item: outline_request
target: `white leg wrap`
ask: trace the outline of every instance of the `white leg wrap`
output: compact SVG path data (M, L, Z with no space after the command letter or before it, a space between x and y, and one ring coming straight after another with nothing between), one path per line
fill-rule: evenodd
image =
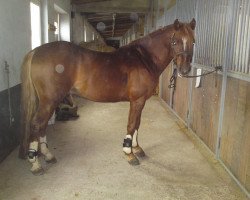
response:
M138 140L137 136L138 138L138 131L136 130L133 136L132 145L132 147L137 147L138 145L137 138Z
M127 154L133 153L132 152L132 151L131 147L123 147L123 151ZM132 136L130 135L126 135L125 139L129 139L128 138L132 140Z
M38 150L38 142L36 141L32 142L31 142L29 146L29 149L34 150L37 152ZM37 159L38 161L37 156L35 156L31 159L32 158L28 158L29 162L34 163Z
M54 156L52 155L47 147L47 140L45 135L44 137L40 137L40 145L41 153L45 156L45 160L48 161L54 158Z
M41 166L38 159L38 156L34 156L33 158L28 158L29 162L33 164L32 165L31 171L33 172L38 170L41 169ZM29 146L29 149L34 150L37 152L38 150L38 142L36 141L32 142L31 142Z
M39 161L38 160L37 158L36 160L33 164L32 162L32 166L31 171L33 172L41 169L41 165Z

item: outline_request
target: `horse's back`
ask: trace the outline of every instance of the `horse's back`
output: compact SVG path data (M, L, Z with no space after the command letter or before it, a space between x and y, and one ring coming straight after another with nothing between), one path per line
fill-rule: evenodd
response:
M35 53L32 62L32 78L38 90L54 98L57 90L61 90L63 94L73 88L75 88L82 96L95 101L115 101L126 100L125 95L126 97L127 75L126 70L122 70L121 62L117 62L117 55L110 53L97 52L83 48L68 42L53 42L41 46L35 49Z
M134 54L130 48L123 48L113 52L103 53L105 52L97 52L83 48L68 42L53 42L41 46L36 49L33 57L31 75L39 94L52 99L59 99L72 89L76 89L80 95L93 101L108 102L113 102L129 100L131 96L139 96L149 92L145 92L153 82L151 79L150 73L144 68L142 63Z

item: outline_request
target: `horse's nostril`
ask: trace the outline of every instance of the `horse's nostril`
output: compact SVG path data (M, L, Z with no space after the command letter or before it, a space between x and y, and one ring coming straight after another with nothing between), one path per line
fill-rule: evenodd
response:
M187 67L185 67L181 69L181 74L184 75L188 74L190 72L191 68Z

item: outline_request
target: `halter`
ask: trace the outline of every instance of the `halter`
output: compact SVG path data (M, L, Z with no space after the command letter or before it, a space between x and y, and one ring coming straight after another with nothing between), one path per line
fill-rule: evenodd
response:
M173 59L173 62L175 66L175 68L172 75L170 79L170 83L168 87L171 88L175 88L177 75L177 72L175 60L177 56L181 55L185 55L189 56L187 55L193 56L193 53L189 51L181 51L177 53L177 51L176 53L173 47L175 44L174 40L173 39L175 35L175 33L173 33L173 35L171 37L171 45L172 49L175 53L175 55ZM200 75L183 75L180 77L190 78L194 78L208 75L209 74L219 71L222 71L222 66L216 66L215 65L214 70L210 71L211 72L204 73Z

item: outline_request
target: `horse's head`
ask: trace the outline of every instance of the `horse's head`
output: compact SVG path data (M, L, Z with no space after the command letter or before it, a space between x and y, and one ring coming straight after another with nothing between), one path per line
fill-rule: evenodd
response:
M191 68L191 64L193 55L193 47L195 42L194 37L194 31L196 23L195 19L194 19L189 23L181 23L176 19L173 26L174 26L174 31L171 37L171 43L172 53L174 58L173 60L177 67L178 73L181 75L186 75L190 72Z

